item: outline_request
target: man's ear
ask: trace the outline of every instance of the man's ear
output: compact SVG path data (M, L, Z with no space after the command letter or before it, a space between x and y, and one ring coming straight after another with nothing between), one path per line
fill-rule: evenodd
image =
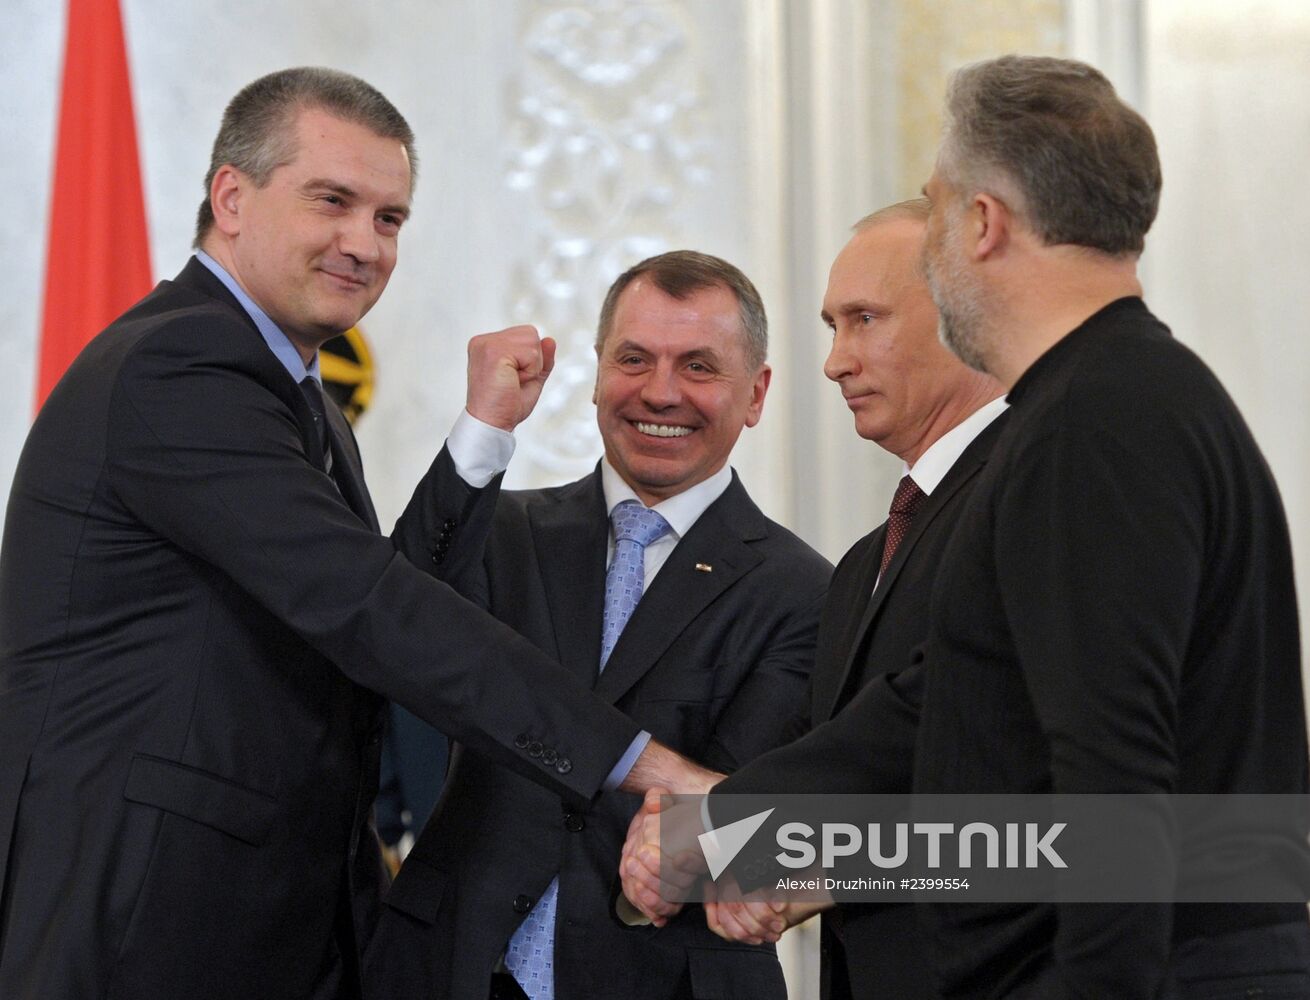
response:
M759 421L761 417L765 398L771 379L771 367L765 363L756 374L752 382L751 393L751 399L744 423L746 427L754 427Z
M210 201L215 220L215 227L221 232L230 237L238 235L240 230L240 210L243 192L249 183L249 178L230 164L225 164L216 171L210 187Z
M980 192L975 195L970 209L975 237L973 251L975 259L984 260L1003 252L1011 238L1014 219L1008 205L1003 201L990 194Z

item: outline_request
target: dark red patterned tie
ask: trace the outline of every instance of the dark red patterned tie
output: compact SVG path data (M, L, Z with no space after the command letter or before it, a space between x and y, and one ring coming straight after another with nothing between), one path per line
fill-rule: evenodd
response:
M899 483L892 502L889 513L879 576L884 574L895 552L907 533L914 517L926 496L909 475L905 475Z

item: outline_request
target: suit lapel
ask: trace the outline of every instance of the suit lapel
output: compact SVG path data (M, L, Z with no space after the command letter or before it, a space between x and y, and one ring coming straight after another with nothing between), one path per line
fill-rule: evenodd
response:
M375 531L380 531L374 508L364 482L362 465L349 424L335 402L324 393L324 407L329 429L329 437L333 460L332 477L351 510ZM317 435L311 435L316 445Z
M223 283L193 255L173 283L221 302L241 318L251 335L251 347L264 370L267 383L293 411L307 456L321 470L325 465L312 413L300 387L268 348L255 322ZM325 392L324 401L334 462L332 477L351 510L375 531L379 530L376 514L365 486L361 463L351 430L341 411Z
M854 663L854 651L858 648L876 581L885 541L886 522L856 544L861 548L849 573L839 584L835 577L828 593L825 615L833 615L827 627L835 633L830 640L827 634L820 635L820 655L837 661L837 674L816 665L813 677L812 711L816 722L831 718Z
M559 493L532 503L527 511L550 612L559 661L591 686L599 665L608 534L608 522L599 472L594 473Z
M760 562L760 557L747 542L767 536L766 521L734 475L729 488L700 517L689 532L678 543L647 590L627 624L594 688L598 696L615 703L635 685L657 662L674 641L706 607ZM599 637L599 616L596 631Z
M838 684L833 688L831 702L825 706L825 718L831 718L844 692L857 657L862 654L869 633L905 565L918 542L954 496L985 465L994 438L1004 420L1004 412L980 432L952 466L936 489L927 497L893 556L882 579L878 581L848 648ZM882 544L872 554L872 572L867 577L869 587L873 589L882 555ZM881 530L885 533L885 523Z

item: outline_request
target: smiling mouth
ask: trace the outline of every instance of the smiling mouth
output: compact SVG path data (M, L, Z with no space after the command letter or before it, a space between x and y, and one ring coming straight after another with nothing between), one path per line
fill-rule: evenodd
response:
M684 437L692 433L692 428L683 426L658 424L634 421L633 424L639 432L645 435L666 438L673 438Z
M325 269L320 269L325 275L347 285L355 287L364 287L367 283L362 279L350 274L345 274Z

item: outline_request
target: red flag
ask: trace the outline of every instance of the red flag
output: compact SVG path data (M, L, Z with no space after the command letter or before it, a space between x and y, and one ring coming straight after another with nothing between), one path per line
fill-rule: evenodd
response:
M91 337L152 288L151 268L127 59L118 0L69 0L63 83L57 141L36 403L37 410L72 360Z

